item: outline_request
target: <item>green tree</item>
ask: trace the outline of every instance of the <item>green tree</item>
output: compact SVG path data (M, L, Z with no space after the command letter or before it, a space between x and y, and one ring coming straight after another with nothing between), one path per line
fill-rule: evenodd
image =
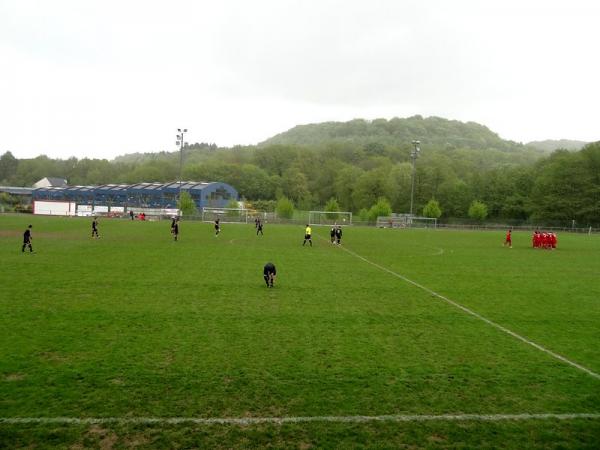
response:
M369 210L366 208L362 208L358 213L359 219L363 222L368 222L369 220Z
M355 183L355 188L353 194L353 198L354 204L358 207L368 207L377 202L379 198L394 198L397 188L393 183L390 177L390 167L381 167L364 173Z
M8 180L14 175L17 169L18 164L19 164L18 160L14 157L10 151L6 151L0 158L0 182L8 184Z
M340 208L338 203L336 199L332 197L328 201L325 206L324 210L327 212L331 212L332 214L329 214L329 219L333 220L337 220L339 216L338 215L333 213L340 212Z
M290 219L293 217L294 209L294 205L292 201L286 197L282 195L277 201L276 208L276 212L279 218L283 218Z
M364 173L360 168L349 165L345 165L336 175L334 183L334 188L335 196L338 200L342 208L347 211L356 211L357 209L353 199L357 179Z
M182 191L179 196L177 204L178 209L180 209L183 215L193 216L197 214L197 209L196 204L193 199L191 195L186 191Z
M435 198L439 198L439 202L444 205L444 209L443 214L448 217L467 217L468 208L472 200L471 187L465 181L458 179L448 180L440 185L438 196Z
M474 200L471 204L468 211L468 215L471 219L476 220L480 222L484 220L487 216L488 212L487 206L482 201Z
M538 166L538 175L535 180L530 197L533 219L558 224L564 224L569 223L573 220L586 225L600 224L600 141L589 145L579 152L556 151L547 160L543 160Z
M297 167L292 167L285 171L282 177L282 186L284 195L293 201L297 203L310 196L306 177Z
M411 163L400 163L393 166L390 171L389 176L390 183L395 187L394 192L395 196L391 198L394 211L409 211L410 207L411 178L412 170Z
M370 208L369 213L369 221L376 221L378 217L386 217L392 215L392 209L390 203L386 198L380 197L376 203Z
M439 204L437 200L433 199L431 199L423 209L423 216L425 217L429 217L438 219L442 214L442 211Z

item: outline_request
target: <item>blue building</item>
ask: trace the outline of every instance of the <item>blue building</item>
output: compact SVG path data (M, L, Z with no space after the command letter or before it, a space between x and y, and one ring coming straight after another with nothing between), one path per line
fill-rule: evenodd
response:
M40 187L32 190L32 200L37 201L56 201L73 202L79 205L100 206L132 208L158 208L173 209L177 208L177 200L180 192L189 192L199 210L204 207L226 207L231 200L238 200L238 194L236 189L226 183L218 182L174 182L165 184L157 183L141 183L130 185L109 184L97 186Z

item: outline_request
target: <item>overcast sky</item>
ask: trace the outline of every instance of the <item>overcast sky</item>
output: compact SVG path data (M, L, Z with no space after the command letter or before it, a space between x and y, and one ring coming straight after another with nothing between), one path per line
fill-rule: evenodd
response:
M303 0L156 1L102 0L0 0L0 154L10 150L18 159L35 156L112 158L124 153L176 150L176 128L187 127L189 142L213 142L221 146L255 144L296 125L326 121L404 117L417 114L483 123L504 138L520 142L563 138L589 141L600 140L600 68L599 45L600 1L453 0Z

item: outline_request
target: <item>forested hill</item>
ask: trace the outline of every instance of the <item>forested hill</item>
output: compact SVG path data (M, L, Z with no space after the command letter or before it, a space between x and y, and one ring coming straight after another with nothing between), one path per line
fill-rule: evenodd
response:
M347 122L330 122L297 126L262 142L259 146L278 144L283 145L297 145L313 147L332 142L361 144L378 143L388 146L402 147L414 140L420 140L423 146L432 147L440 149L449 148L476 149L480 150L491 149L503 151L517 151L525 149L523 145L512 141L503 140L485 126L472 122L463 122L435 117L424 118L418 115L409 118L377 119L371 121L362 119L357 119Z
M71 185L97 185L111 183L168 182L178 180L180 175L185 180L218 180L234 185L242 198L251 201L256 207L273 208L276 202L287 200L300 210L321 209L335 200L339 208L373 218L380 210L374 209L382 198L393 212L408 212L411 204L414 180L414 208L418 213L433 215L432 211L422 212L434 200L443 219L471 218L471 205L492 220L536 221L563 226L574 221L585 226L600 224L600 201L597 196L600 183L600 142L587 145L579 151L556 151L550 154L527 145L503 140L483 125L416 116L405 119L354 120L344 123L327 123L299 126L255 146L220 148L213 144L195 144L186 146L181 154L177 151L126 155L115 160L81 159L55 160L42 155L37 158L18 160L8 150L0 156L0 186L30 186L39 179L49 176L66 178ZM411 154L413 140L421 140L421 152L415 164L414 179ZM0 194L0 205L16 200Z
M579 151L588 143L583 141L562 139L560 140L553 140L533 141L526 144L529 147L535 148L549 153L560 149L572 151Z

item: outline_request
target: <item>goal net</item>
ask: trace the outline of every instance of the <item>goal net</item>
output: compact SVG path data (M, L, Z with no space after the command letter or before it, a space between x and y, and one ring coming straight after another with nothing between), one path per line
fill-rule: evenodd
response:
M406 214L408 215L381 216L377 218L377 227L382 228L437 228L437 219L435 218L421 217L413 216Z
M249 211L248 209L238 208L226 208L206 207L202 207L202 222L214 222L218 218L221 223L248 223Z
M340 212L318 211L309 211L309 224L312 225L352 225L352 212Z

